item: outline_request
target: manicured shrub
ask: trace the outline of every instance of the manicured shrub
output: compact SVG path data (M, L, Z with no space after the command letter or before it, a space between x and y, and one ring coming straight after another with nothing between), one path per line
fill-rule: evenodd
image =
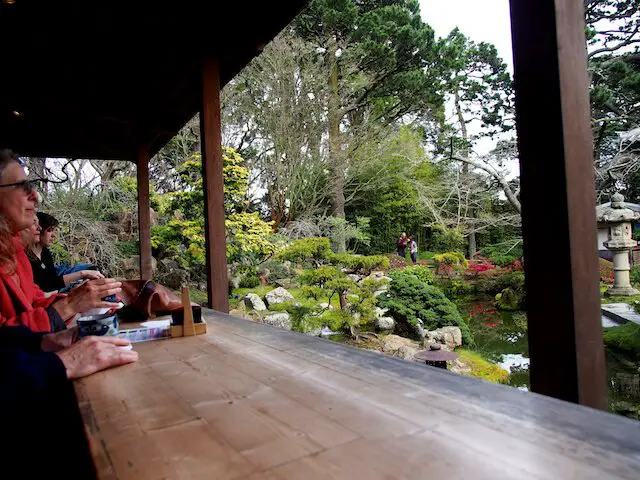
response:
M436 265L436 274L450 274L453 270L462 271L468 268L468 263L463 254L455 251L438 254L433 257L433 261Z
M315 238L307 238L296 240L279 253L278 258L282 260L288 260L292 262L299 263L309 262L318 266L326 262L332 254L329 238L313 237Z
M607 348L624 355L635 361L640 361L640 325L630 322L620 326L604 328L604 342Z
M260 285L260 280L257 276L253 275L246 275L240 279L239 286L241 288L254 288Z
M425 330L431 330L446 326L458 326L461 330L464 343L468 345L472 344L472 337L468 326L463 320L455 305L437 287L424 283L413 274L400 271L392 273L393 281L388 292L378 296L378 302L381 307L389 309L389 314L398 321L414 325L422 323Z
M390 268L390 263L388 258L382 255L367 256L347 254L333 254L330 258L331 263L336 264L358 273L365 275L369 275L373 270L380 269L386 269Z
M415 275L417 278L425 283L432 285L435 280L435 275L432 269L425 265L412 265L405 268L404 271L405 273Z

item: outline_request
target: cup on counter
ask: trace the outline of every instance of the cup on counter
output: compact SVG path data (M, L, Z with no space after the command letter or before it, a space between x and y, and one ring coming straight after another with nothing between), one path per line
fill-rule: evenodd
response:
M91 335L98 336L117 336L119 331L117 316L115 313L107 313L103 314L82 316L77 319L78 329L79 327L79 336L83 337Z

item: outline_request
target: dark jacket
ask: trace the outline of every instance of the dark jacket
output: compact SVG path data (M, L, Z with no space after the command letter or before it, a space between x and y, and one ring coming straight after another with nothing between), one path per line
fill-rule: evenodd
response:
M95 478L96 475L72 383L67 378L64 365L57 354L42 352L40 348L41 334L34 334L24 327L0 327L0 399L2 434L0 438L0 462L4 473L2 478Z
M48 248L43 248L40 259L30 254L29 257L33 273L35 283L45 292L57 291L66 286L63 277L57 275L52 254Z

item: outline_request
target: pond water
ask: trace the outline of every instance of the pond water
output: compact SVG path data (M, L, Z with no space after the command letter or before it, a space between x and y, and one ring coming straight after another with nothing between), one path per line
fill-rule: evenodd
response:
M484 297L461 297L455 300L460 312L469 325L470 329L475 341L475 350L489 360L499 365L510 373L508 385L527 391L529 387L529 367L526 313L522 311L507 312L496 310L492 296Z
M460 312L468 323L476 344L474 350L511 373L507 384L522 390L529 390L529 367L526 313L522 311L508 312L496 310L492 296L484 297L462 297L457 299L456 303ZM640 420L640 376L637 366L607 351L606 355L610 409L614 412Z

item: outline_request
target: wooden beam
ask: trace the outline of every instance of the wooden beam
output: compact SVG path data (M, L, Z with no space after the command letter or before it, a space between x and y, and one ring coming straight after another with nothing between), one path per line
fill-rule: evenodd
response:
M607 406L604 353L600 312L599 269L596 238L595 195L583 10L582 0L511 0L511 13L516 101L516 118L521 175L521 192L530 358L531 389L535 392L601 409Z
M148 147L145 145L139 148L137 160L138 205L139 240L140 260L140 278L144 280L151 280L153 275L152 266L152 253L150 229L151 227L150 208L149 168L149 162Z
M205 207L205 225L206 261L208 303L211 309L223 312L229 312L225 224L223 162L221 143L220 81L219 60L210 57L204 59L202 74L202 107L200 117L203 183Z

